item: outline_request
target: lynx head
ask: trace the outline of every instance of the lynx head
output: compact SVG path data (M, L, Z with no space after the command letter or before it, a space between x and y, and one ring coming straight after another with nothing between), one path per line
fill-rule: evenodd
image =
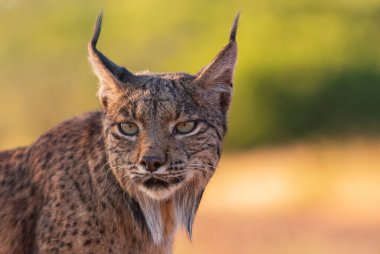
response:
M230 36L230 41L219 53L210 64L203 68L195 75L183 73L133 73L111 61L96 48L103 16L99 14L93 36L88 46L89 52L89 59L100 82L100 87L98 94L101 103L105 111L105 118L103 124L108 156L112 171L122 189L138 199L143 210L147 204L173 199L177 215L191 234L191 224L203 191L208 181L213 174L220 157L222 140L226 130L226 116L230 103L233 74L237 56L237 45L235 39L239 15L235 19Z

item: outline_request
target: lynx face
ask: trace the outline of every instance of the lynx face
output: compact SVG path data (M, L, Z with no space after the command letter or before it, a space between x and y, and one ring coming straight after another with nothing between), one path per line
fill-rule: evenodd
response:
M105 110L106 118L103 124L106 139L108 156L112 171L123 190L138 195L142 194L155 200L169 199L182 189L190 189L194 192L201 192L212 175L220 157L222 139L226 130L226 114L229 106L232 89L232 77L236 59L237 49L235 38L237 23L236 19L232 30L229 43L208 66L204 67L198 74L194 75L179 73L156 74L152 73L139 73L133 74L124 68L115 64L96 49L96 45L100 32L102 16L99 16L93 37L89 45L89 58L94 70L100 81L99 98Z
M211 103L205 92L199 87L194 76L183 74L173 74L151 75L136 75L137 81L131 84L130 88L122 94L118 100L109 104L107 112L106 135L108 146L108 152L113 171L119 182L124 189L136 189L143 192L156 199L163 199L167 198L183 185L193 180L205 183L212 174L219 159L221 147L221 139L225 129L225 117L220 104Z

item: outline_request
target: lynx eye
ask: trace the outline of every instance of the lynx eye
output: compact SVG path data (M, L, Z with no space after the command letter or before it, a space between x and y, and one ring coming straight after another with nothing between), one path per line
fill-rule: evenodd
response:
M194 121L189 121L187 122L182 122L175 125L175 129L177 133L182 134L187 134L194 130L196 126L196 122Z
M123 123L119 124L119 129L121 133L127 136L135 136L138 132L138 126L136 124L127 122L128 123Z

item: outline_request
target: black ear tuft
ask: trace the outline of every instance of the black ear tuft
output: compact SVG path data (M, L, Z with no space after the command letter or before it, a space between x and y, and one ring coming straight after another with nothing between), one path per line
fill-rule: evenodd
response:
M233 74L237 58L237 50L236 35L240 13L239 11L234 20L230 34L230 41L218 54L209 65L201 69L201 70L197 75L197 81L204 84L205 86L209 86L224 84L232 86Z
M198 85L204 89L206 93L206 97L209 102L214 105L220 105L221 110L225 114L229 108L233 85L233 76L237 59L237 50L236 35L240 14L240 12L238 12L235 18L231 29L230 36L230 41L218 54L212 61L210 64L203 68L197 74L195 81Z
M102 22L103 16L103 12L100 12L97 18L94 30L91 41L90 40L91 45L95 48L98 41L99 35L100 35Z
M240 16L240 12L239 10L235 18L231 29L230 36L230 42L235 41L236 41L236 36L239 20Z
M133 77L133 74L123 67L119 66L113 62L100 52L96 47L98 40L100 35L103 17L103 12L100 12L97 18L93 34L88 46L89 52L90 60L94 67L95 72L96 74L100 71L95 69L99 69L103 68L103 71L107 71L117 80L124 83Z
M119 66L113 62L100 52L96 47L100 35L103 16L102 11L98 16L96 22L93 34L88 46L89 60L93 68L93 70L100 82L100 88L98 93L102 104L106 109L108 102L117 97L121 87L125 90L126 84L132 82L135 76L123 67Z

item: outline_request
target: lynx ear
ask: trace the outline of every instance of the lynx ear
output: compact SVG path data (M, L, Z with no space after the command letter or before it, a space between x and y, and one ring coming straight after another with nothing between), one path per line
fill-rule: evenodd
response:
M92 38L88 45L89 60L92 66L94 72L98 78L100 82L100 87L98 93L99 98L104 108L107 108L108 100L115 99L125 87L126 83L128 83L135 76L123 67L121 67L114 63L99 51L97 50L96 45L101 31L101 27L103 14L101 12L98 16Z
M237 58L237 51L236 34L240 13L238 12L234 20L230 34L229 42L218 54L213 60L210 64L203 68L197 75L196 81L200 84L205 87L208 92L208 98L211 100L214 99L216 104L216 102L221 103L222 109L224 112L228 109L230 98L232 92L233 80L233 75L236 62ZM214 95L210 97L209 95Z

